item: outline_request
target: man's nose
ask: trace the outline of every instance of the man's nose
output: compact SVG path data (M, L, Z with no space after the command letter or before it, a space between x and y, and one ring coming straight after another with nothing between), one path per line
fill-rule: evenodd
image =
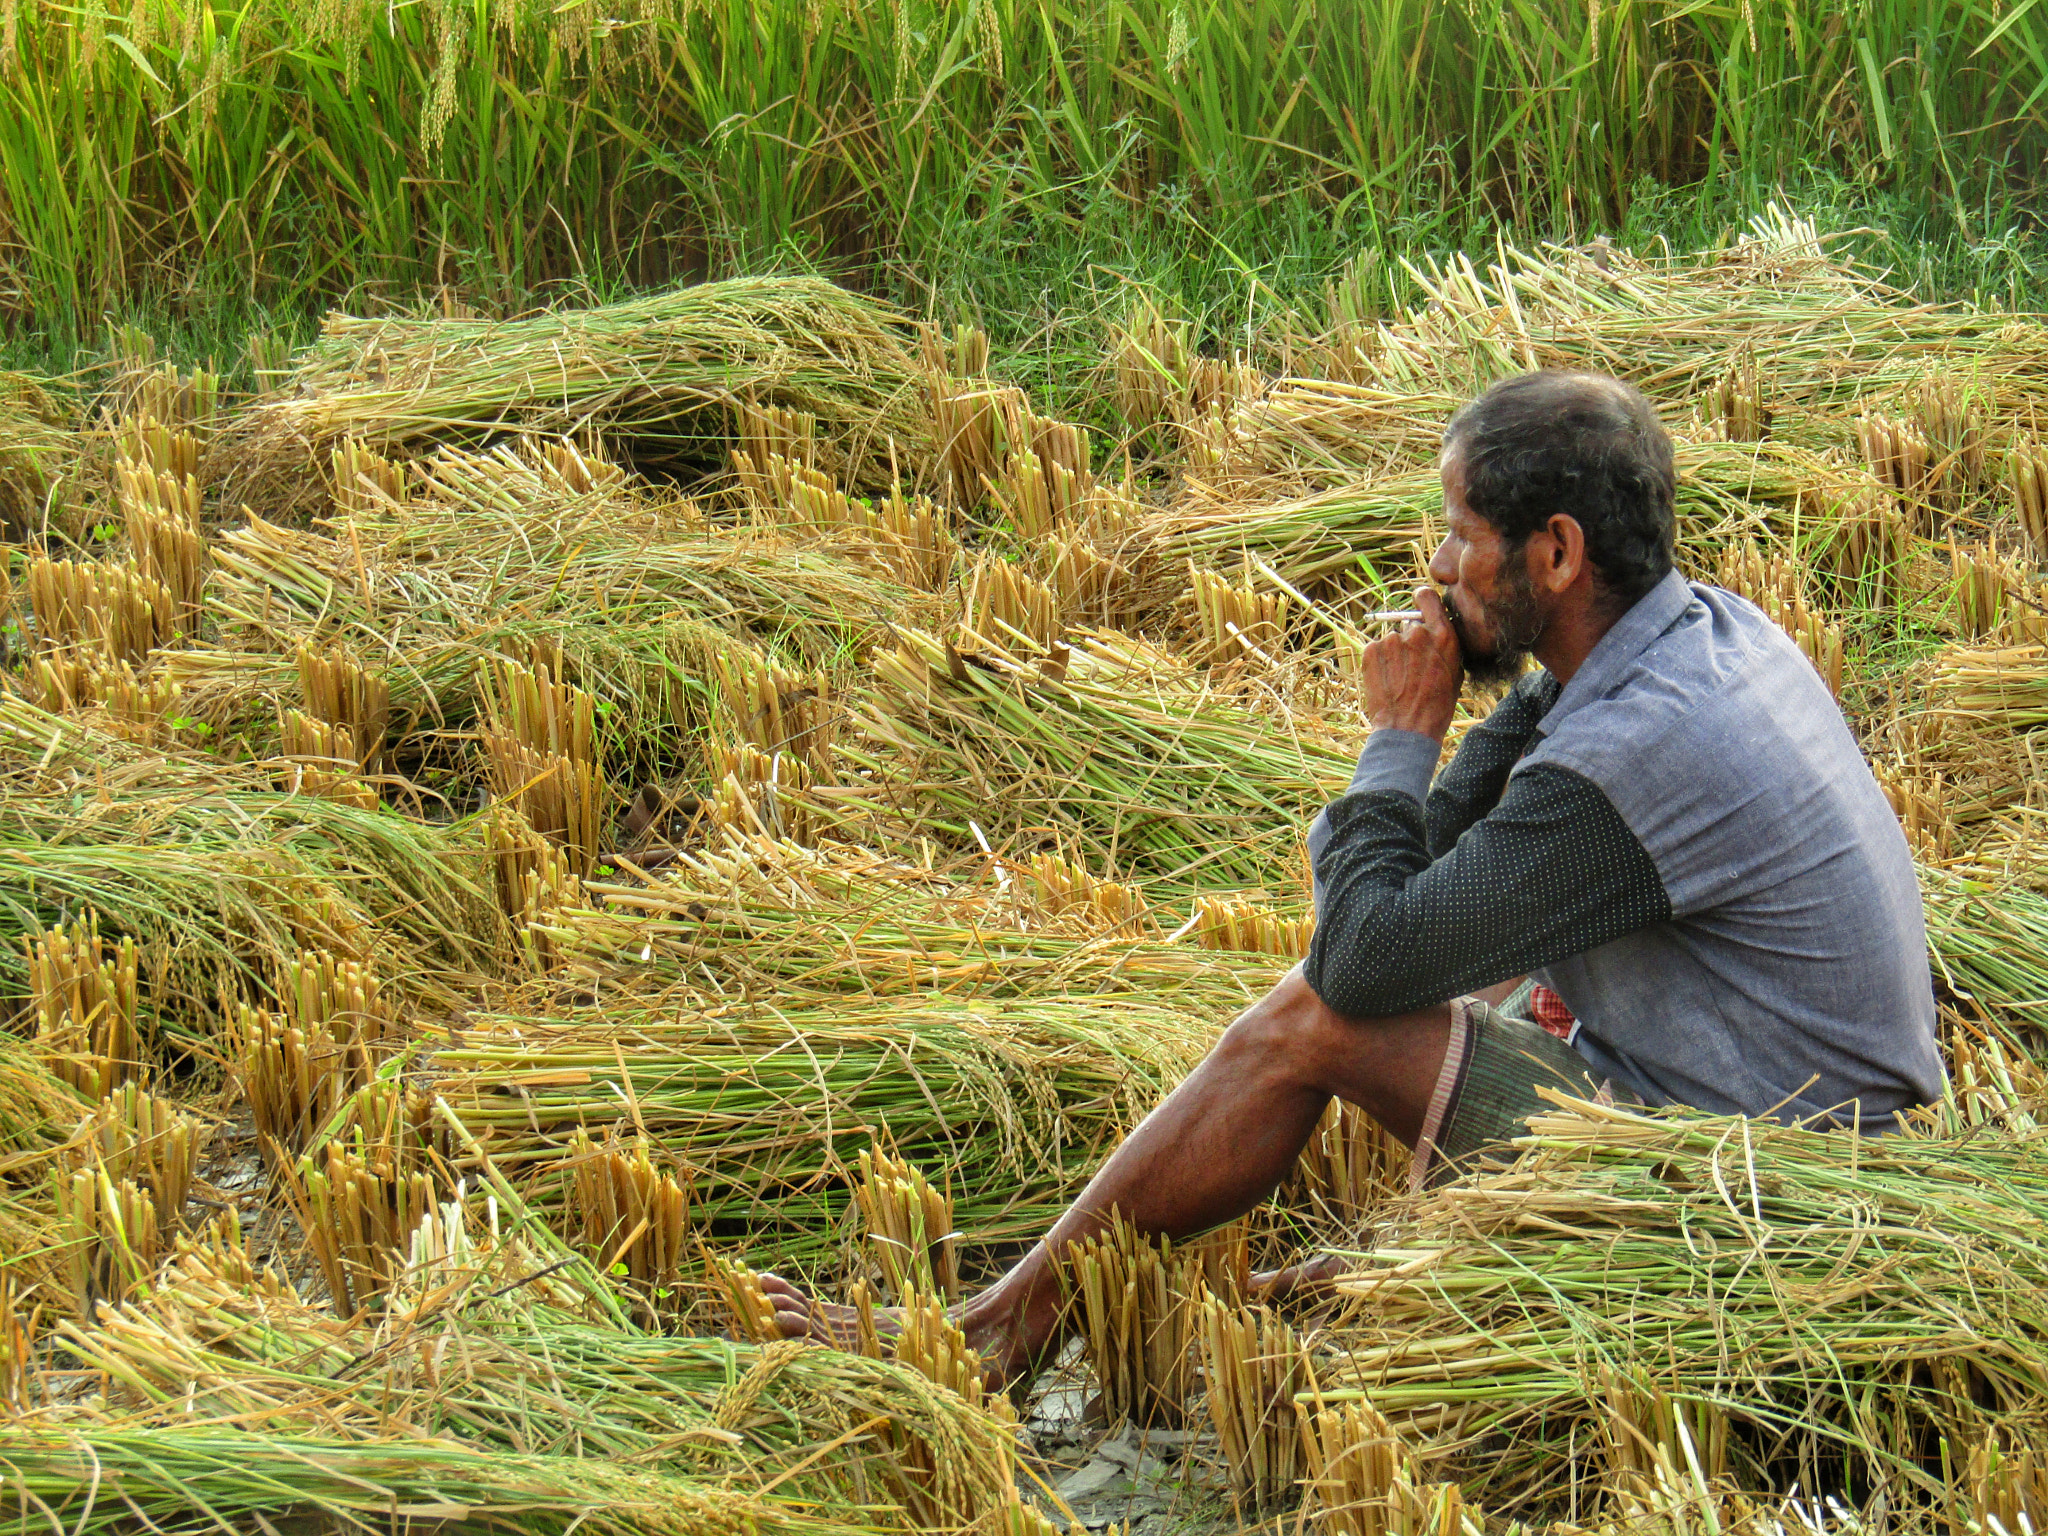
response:
M1433 555L1428 566L1428 574L1437 584L1448 587L1455 584L1457 576L1456 562L1452 555L1453 538L1446 536Z

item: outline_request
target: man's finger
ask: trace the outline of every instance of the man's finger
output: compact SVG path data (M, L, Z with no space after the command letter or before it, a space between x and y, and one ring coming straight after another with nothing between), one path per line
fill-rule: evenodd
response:
M1449 631L1451 627L1443 598L1434 588L1417 588L1414 595L1415 605L1422 617L1421 621L1424 627L1432 631Z

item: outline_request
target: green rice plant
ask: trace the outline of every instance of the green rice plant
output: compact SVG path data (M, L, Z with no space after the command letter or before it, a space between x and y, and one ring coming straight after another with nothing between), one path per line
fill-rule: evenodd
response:
M555 436L597 431L627 439L667 439L715 462L723 458L733 412L756 403L803 411L828 431L835 469L847 480L886 484L892 453L911 471L932 451L913 359L891 310L825 282L806 278L747 278L696 286L584 310L554 309L519 321L368 319L334 315L287 385L231 422L207 466L228 499L287 509L307 504L304 462L352 441L384 453L436 443L477 442L509 432Z
M7 11L0 178L13 306L29 324L77 326L138 299L208 286L306 301L347 292L464 288L506 306L562 277L657 282L782 250L932 270L966 224L986 243L1082 217L1103 198L1139 211L1125 227L1276 247L1307 223L1341 219L1382 245L1398 232L1465 235L1494 220L1530 228L1612 228L1642 186L1763 185L1814 169L1899 190L1967 227L1986 214L1972 199L2021 184L2043 148L2037 83L2048 21L1990 0L1892 0L1843 12L1622 0L1606 5L1455 8L1398 0L1327 10L1267 0L996 0L970 7L920 0L880 10L846 0L787 6L635 0L601 16L528 1L476 9L243 1L200 9L177 0L69 5L20 0Z
M1484 1442L1499 1452L1451 1462L1469 1493L1498 1510L1560 1492L1567 1446L1603 1439L1615 1381L1639 1370L1682 1412L1725 1415L1727 1465L1745 1487L1782 1486L1772 1468L1799 1466L1803 1486L1835 1488L1900 1511L1950 1509L1953 1495L1936 1443L1973 1444L1995 1430L2011 1444L2032 1443L2042 1430L2048 1290L2039 1226L2047 1194L2035 1131L1983 1123L1966 1132L1942 1110L1913 1131L1870 1140L1759 1121L1634 1112L1560 1100L1561 1109L1534 1116L1512 1164L1449 1184L1404 1214L1385 1247L1353 1256L1352 1309L1327 1338L1339 1358L1317 1372L1325 1402L1363 1395L1409 1442L1442 1450Z
M1300 841L1314 815L1348 783L1355 752L1305 720L1284 721L1212 686L1204 669L1110 631L1082 635L1042 659L1012 655L963 631L949 640L899 628L896 647L875 655L870 686L854 715L865 741L840 750L870 782L875 800L961 848L997 841L1015 859L1048 846L1079 853L1090 865L1143 878L1150 893L1285 886L1301 877Z

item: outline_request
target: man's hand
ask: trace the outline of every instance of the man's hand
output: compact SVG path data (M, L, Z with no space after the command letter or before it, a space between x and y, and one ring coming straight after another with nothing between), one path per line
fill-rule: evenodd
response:
M1458 639L1439 595L1432 589L1419 589L1414 600L1423 620L1405 625L1400 632L1372 641L1363 651L1363 681L1367 710L1375 729L1407 730L1442 740L1452 720L1462 685L1463 668Z

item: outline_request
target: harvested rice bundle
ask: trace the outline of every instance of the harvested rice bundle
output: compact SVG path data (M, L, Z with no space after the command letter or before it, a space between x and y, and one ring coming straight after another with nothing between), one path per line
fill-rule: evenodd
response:
M1284 884L1294 878L1298 847L1312 817L1348 782L1354 752L1303 720L1287 725L1210 686L1205 672L1122 635L1095 631L1036 663L984 645L969 659L960 645L907 629L873 661L873 681L855 717L867 742L841 749L872 781L875 799L962 847L1001 840L1013 857L1050 843L1093 864L1145 878L1152 893Z
M258 770L234 770L215 759L147 753L82 723L46 714L15 698L0 695L0 847L13 851L0 862L0 976L18 991L26 987L26 936L85 906L97 911L106 934L133 938L141 952L141 1012L185 1039L211 1034L224 988L263 995L275 982L276 957L313 946L355 956L380 946L389 957L385 974L404 991L448 985L423 967L470 974L489 966L505 942L473 831L273 791Z
M1734 1118L1664 1117L1572 1102L1531 1119L1518 1162L1440 1189L1415 1206L1391 1246L1356 1256L1357 1272L1343 1286L1357 1305L1327 1340L1346 1352L1320 1385L1361 1388L1404 1436L1502 1448L1460 1464L1468 1492L1494 1502L1559 1494L1569 1444L1599 1443L1615 1410L1614 1383L1634 1352L1654 1348L1657 1389L1699 1427L1702 1407L1726 1417L1726 1463L1746 1486L1775 1486L1778 1458L1826 1481L1847 1474L1894 1510L1949 1496L1939 1464L1915 1452L1942 1434L1966 1443L1995 1430L2029 1439L2039 1434L2048 1393L2048 1262L2038 1238L2048 1190L2034 1139L1981 1124L1959 1136L1935 1113L1922 1132L1851 1143L1838 1135Z
M0 542L21 543L43 527L57 487L79 469L83 447L73 409L45 382L20 373L0 372Z
M886 480L891 452L913 473L932 452L932 428L917 389L918 368L894 311L823 281L805 278L747 278L695 286L584 310L554 310L516 321L330 317L293 376L231 424L207 462L208 477L222 482L224 500L293 511L313 510L326 488L302 469L350 438L382 454L512 432L558 436L594 428L723 459L728 416L742 408L778 407L805 413L828 433L829 470L854 481Z
M540 1449L601 1462L629 1462L672 1474L725 1478L740 1493L773 1484L827 1506L864 1502L884 1526L906 1526L912 1506L928 1516L917 1528L952 1525L1007 1497L1013 1488L1013 1430L909 1367L779 1341L760 1348L719 1339L654 1335L625 1324L595 1327L534 1298L532 1254L479 1236L448 1278L463 1288L469 1304L451 1310L433 1285L398 1295L380 1334L262 1284L234 1285L188 1258L180 1261L179 1281L141 1302L103 1314L97 1327L64 1326L66 1346L107 1377L109 1402L92 1417L113 1424L217 1418L288 1437L312 1433L359 1444L401 1434L457 1440L475 1455ZM836 1454L812 1458L818 1444L830 1441ZM374 1372L352 1367L374 1353Z
M1369 479L1272 505L1251 505L1202 489L1146 519L1132 555L1184 570L1187 562L1222 569L1248 557L1263 560L1297 586L1328 582L1345 591L1405 580L1411 551L1418 541L1434 541L1443 519L1441 484L1433 467ZM1711 570L1713 552L1746 536L1779 542L1791 536L1795 511L1822 488L1850 481L1850 471L1795 446L1769 441L1758 443L1678 443L1677 512L1681 562Z
M1748 238L1718 250L1659 261L1604 247L1598 259L1555 245L1535 254L1510 249L1482 272L1461 256L1414 272L1426 300L1406 321L1380 326L1368 344L1377 364L1370 382L1389 389L1442 389L1470 395L1499 377L1536 368L1593 369L1628 379L1656 399L1692 400L1746 362L1771 381L1781 433L1793 428L1790 415L1842 404L1882 389L1915 390L1940 371L1966 368L2000 379L2008 407L2018 411L2048 388L2038 324L1998 313L1919 304L1829 258L1812 225L1774 210L1753 222Z
M819 1000L780 996L775 1007L703 1009L688 993L611 994L600 1006L560 1006L549 989L518 994L507 1007L473 1015L458 1044L436 1050L428 1063L442 1096L499 1167L518 1177L566 1165L580 1134L639 1129L672 1157L688 1159L696 1221L731 1237L727 1252L761 1261L778 1254L813 1262L837 1247L861 1152L882 1139L903 1159L947 1171L963 1253L1037 1234L1080 1187L1112 1144L1204 1054L1225 1020L1137 998ZM558 1180L535 1186L535 1200L558 1200Z
M723 1481L628 1468L580 1456L483 1452L459 1440L408 1436L380 1441L342 1441L309 1435L271 1436L201 1425L157 1427L25 1427L0 1432L1 1510L11 1520L49 1519L82 1536L146 1527L163 1533L289 1527L305 1521L352 1529L389 1528L396 1508L402 1521L427 1520L443 1531L551 1536L571 1526L603 1536L853 1536L866 1522L809 1512L801 1503L741 1493Z
M553 934L570 967L603 980L654 977L697 988L707 1002L749 992L800 993L811 997L943 995L998 998L1086 992L1142 995L1224 1018L1233 1016L1277 978L1285 963L1216 958L1180 944L1130 935L1120 904L1094 922L1019 925L1008 902L971 903L937 896L853 890L841 894L748 892L680 871L657 886L594 885L590 891L606 903L603 914L570 913Z
M307 641L344 646L382 678L394 713L459 729L481 714L486 662L558 658L567 680L594 695L611 741L628 759L680 755L680 737L700 713L710 660L734 639L785 639L800 656L823 661L919 605L907 591L874 571L770 535L711 527L685 504L641 498L606 483L578 489L559 475L540 448L444 454L421 465L416 495L376 516L340 519L321 532L285 528L257 519L222 536L209 603L232 650L180 655L173 664L191 695L212 686L231 699L290 690L289 661Z

